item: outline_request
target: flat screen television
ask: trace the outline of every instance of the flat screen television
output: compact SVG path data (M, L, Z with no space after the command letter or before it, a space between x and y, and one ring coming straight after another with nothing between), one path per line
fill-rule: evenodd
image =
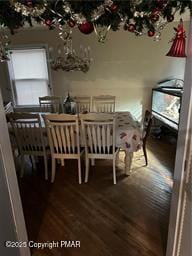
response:
M154 117L161 121L164 125L174 129L174 130L178 130L179 121L180 117L180 109L182 97L183 88L173 87L160 87L152 90L152 113Z

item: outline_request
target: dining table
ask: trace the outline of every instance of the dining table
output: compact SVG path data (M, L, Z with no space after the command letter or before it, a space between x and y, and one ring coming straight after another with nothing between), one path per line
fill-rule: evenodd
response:
M130 176L131 170L131 166L133 157L133 153L141 149L142 145L142 132L141 125L134 117L129 111L119 111L114 113L116 122L115 134L116 136L116 147L117 147L125 152L124 165L125 163L125 173ZM43 136L45 140L44 142L47 146L48 144L47 131L45 125L45 120L44 116L47 114L52 114L50 113L42 112L38 112L40 116L41 122L41 128L44 136ZM11 127L9 127L9 131L11 132ZM36 114L38 113L37 112L32 112L32 113ZM81 128L80 131L81 133Z

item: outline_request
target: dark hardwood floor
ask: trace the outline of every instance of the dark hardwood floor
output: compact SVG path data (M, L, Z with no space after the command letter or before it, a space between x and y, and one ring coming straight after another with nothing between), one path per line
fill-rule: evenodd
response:
M169 217L169 212L175 151L175 147L163 141L159 141L154 139L150 139L148 145L149 165L145 168L143 156L140 159L141 151L135 154L132 167L132 172L131 176L124 175L123 153L120 154L120 160L117 169L117 185L113 185L112 178L112 165L111 161L96 161L96 165L91 168L89 182L88 184L79 185L77 179L77 162L72 160L66 161L65 167L58 167L54 184L45 181L43 177L43 168L40 163L38 170L31 173L26 173L25 177L19 182L29 239L40 242L67 240L76 240L80 241L80 248L58 248L39 250L36 249L32 250L34 256L104 256L161 256L165 255Z

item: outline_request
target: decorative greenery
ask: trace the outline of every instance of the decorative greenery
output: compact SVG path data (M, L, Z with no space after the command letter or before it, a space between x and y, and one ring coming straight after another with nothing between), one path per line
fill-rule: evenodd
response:
M119 29L121 24L124 24L124 29L132 32L136 32L136 34L142 33L147 29L149 36L153 36L156 30L160 18L164 18L166 21L170 22L174 20L174 16L177 10L180 14L185 13L186 9L192 10L192 4L191 0L133 0L125 1L127 0L118 1L104 0L106 1L80 0L76 1L72 0L67 1L63 0L52 1L40 0L18 0L20 1L11 0L9 1L0 1L0 24L7 27L14 33L14 30L24 26L27 21L32 26L34 21L47 25L50 29L54 28L56 24L69 24L70 27L78 26L85 22L90 22L96 25L107 27L111 24L111 28L114 32Z

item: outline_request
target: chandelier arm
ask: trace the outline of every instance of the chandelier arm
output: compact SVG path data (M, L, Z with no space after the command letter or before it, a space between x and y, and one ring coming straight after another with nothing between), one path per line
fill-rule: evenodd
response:
M82 49L83 55L78 55L73 47L72 36L72 30L69 30L64 26L59 25L59 32L60 30L59 36L62 41L62 45L58 45L56 49L57 53L56 55L55 53L55 59L51 60L51 66L53 70L58 71L56 70L71 71L79 71L86 72L89 70L92 60L91 62L90 53L90 48L83 48L81 45L80 49ZM66 37L61 37L60 33L67 35Z

